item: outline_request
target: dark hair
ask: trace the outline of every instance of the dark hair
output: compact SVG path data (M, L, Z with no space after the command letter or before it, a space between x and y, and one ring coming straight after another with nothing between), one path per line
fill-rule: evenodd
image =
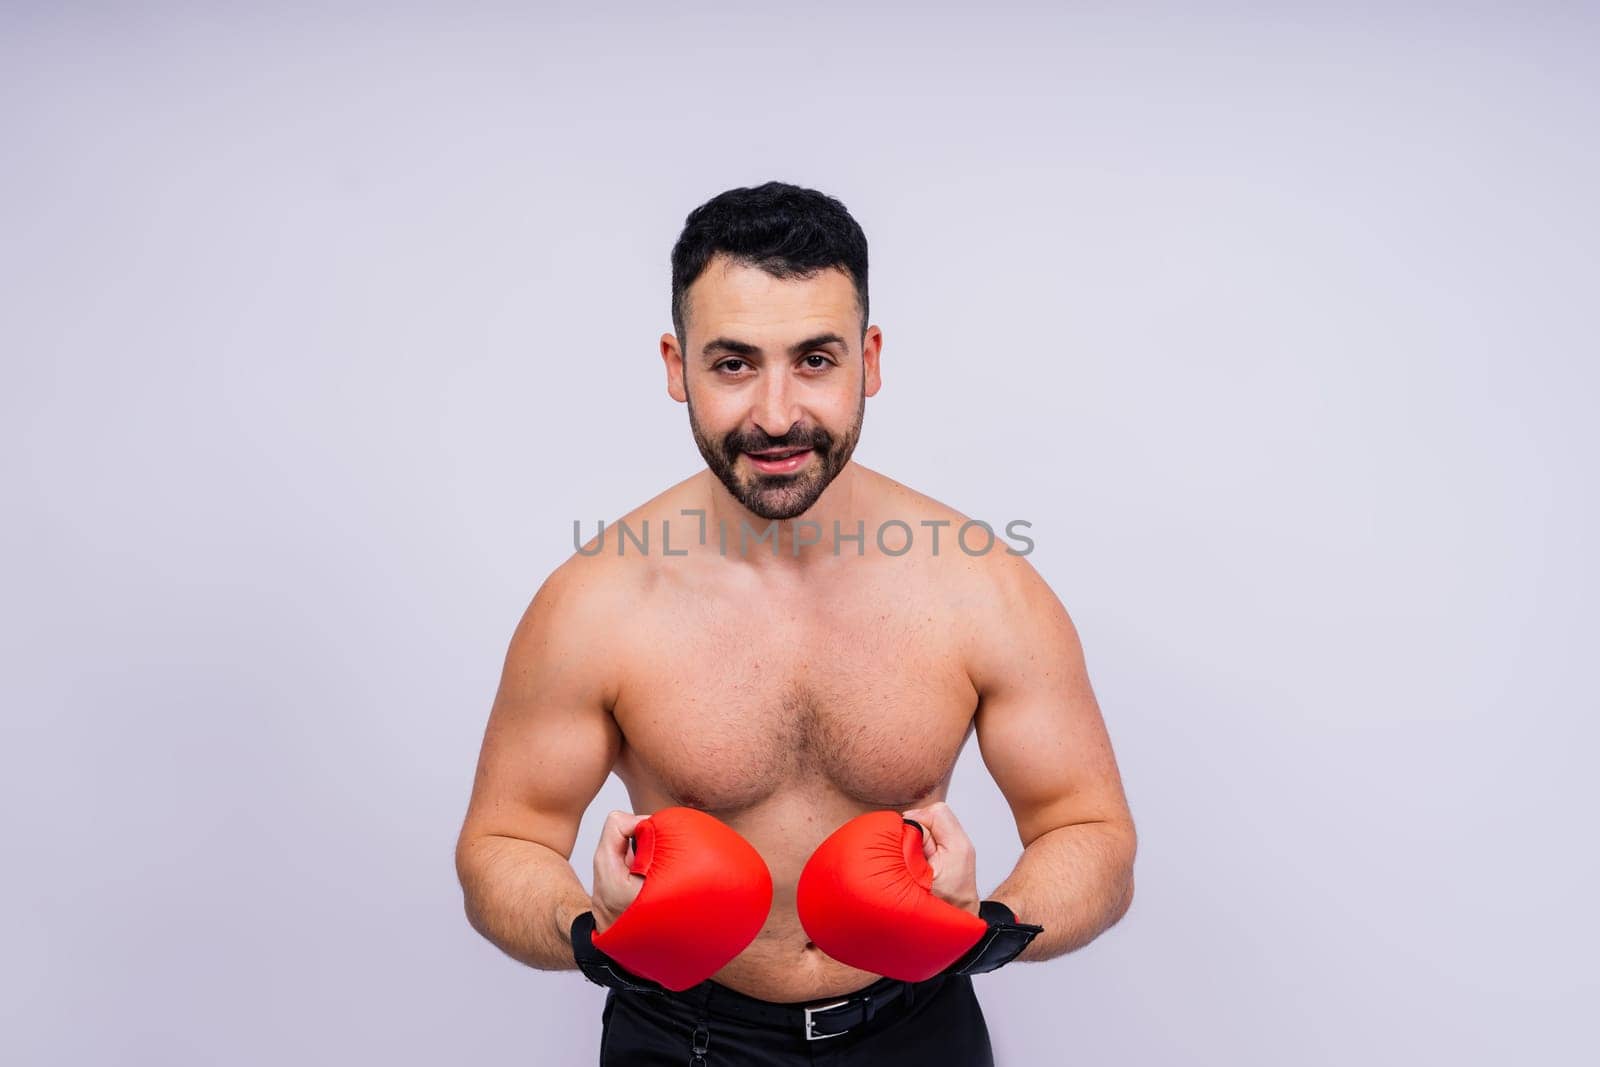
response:
M821 192L771 180L754 188L741 187L722 192L689 213L672 253L672 320L680 346L686 345L685 300L687 290L718 252L779 278L808 277L827 267L841 267L854 281L863 338L868 324L868 247L864 232L840 201Z

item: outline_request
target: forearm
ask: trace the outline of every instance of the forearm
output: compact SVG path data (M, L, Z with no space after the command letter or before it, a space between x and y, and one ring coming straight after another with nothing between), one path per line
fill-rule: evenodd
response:
M1132 826L1125 823L1093 822L1060 827L1038 837L1027 846L1010 876L984 899L998 900L1012 909L1019 922L1039 924L1045 928L1015 959L1025 961L1041 961L1068 953L1090 942L1124 915L1132 902L1135 837Z
M457 868L464 895L466 914L472 927L512 958L540 970L577 970L569 935L572 919L592 907L592 901L565 856L537 842L487 834L463 843L457 854Z

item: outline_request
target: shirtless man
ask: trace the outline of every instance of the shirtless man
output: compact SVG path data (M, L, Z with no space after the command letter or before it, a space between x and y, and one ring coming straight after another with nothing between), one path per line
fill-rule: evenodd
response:
M944 975L915 987L843 964L812 945L796 913L796 882L809 856L835 829L862 813L891 808L924 827L937 898L978 915L975 849L944 800L960 750L975 731L982 758L1012 811L1023 850L1010 876L984 898L1043 928L1016 959L1044 961L1083 946L1118 920L1132 903L1135 830L1074 627L1062 605L1017 548L974 527L956 544L965 515L851 460L868 397L878 393L882 331L867 324L866 239L841 203L811 190L774 183L725 193L692 212L673 253L674 328L659 339L670 397L687 405L693 437L708 466L623 517L636 539L620 538L613 524L557 568L537 592L511 639L455 857L471 925L510 956L540 970L575 970L574 921L587 914L602 933L637 895L644 878L628 872L629 838L643 817L672 805L701 809L738 831L765 859L774 885L769 917L748 947L697 988L667 995L613 987L604 1006L601 1063L812 1063L824 1048L840 1062L973 1064L993 1062L971 977ZM594 858L594 893L585 890L569 862L583 814L613 770L626 786L633 812L610 812ZM882 1005L847 1031L807 1035L805 1010L871 993ZM758 459L802 448L798 459Z

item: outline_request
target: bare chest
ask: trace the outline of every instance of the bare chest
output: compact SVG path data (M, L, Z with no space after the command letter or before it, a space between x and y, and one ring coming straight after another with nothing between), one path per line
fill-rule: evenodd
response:
M969 731L977 704L947 612L935 599L868 589L774 606L725 595L667 595L641 607L620 644L622 682L613 714L625 738L617 772L644 808L680 803L729 817L756 807L780 793L873 808L910 806L938 793L946 783Z

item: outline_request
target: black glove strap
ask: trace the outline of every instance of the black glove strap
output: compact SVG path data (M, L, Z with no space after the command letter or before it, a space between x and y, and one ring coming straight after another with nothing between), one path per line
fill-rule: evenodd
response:
M980 901L979 914L988 924L989 928L974 946L941 973L947 974L966 975L985 973L996 969L1015 958L1044 928L1039 925L1016 922L1014 914L1008 906L996 900Z
M592 911L587 911L574 918L570 932L574 960L587 979L597 984L619 990L653 993L668 993L666 989L658 983L631 973L605 953L593 946L592 939L596 926Z

